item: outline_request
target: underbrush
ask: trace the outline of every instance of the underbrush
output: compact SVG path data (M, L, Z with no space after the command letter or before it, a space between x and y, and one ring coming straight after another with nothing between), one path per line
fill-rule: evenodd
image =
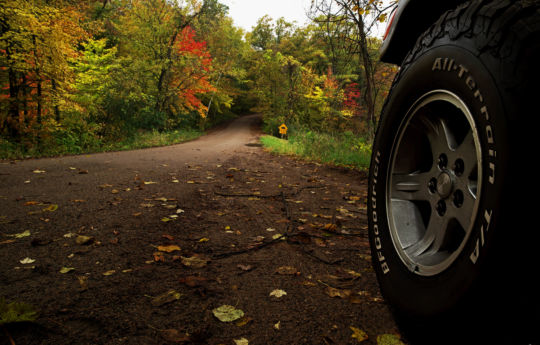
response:
M204 132L192 129L178 130L165 132L155 131L138 131L127 137L117 140L107 140L95 137L84 137L68 135L62 132L62 135L46 137L42 140L38 142L34 142L22 141L18 143L11 142L1 137L0 138L0 159L18 159L48 157L77 154L128 150L170 145L185 142L200 137Z
M266 135L261 137L261 141L264 146L271 151L279 154L294 155L311 160L333 165L350 167L360 170L367 170L370 164L371 150L371 145L364 139L355 135L350 132L329 134L310 131L297 131L289 136L288 140Z

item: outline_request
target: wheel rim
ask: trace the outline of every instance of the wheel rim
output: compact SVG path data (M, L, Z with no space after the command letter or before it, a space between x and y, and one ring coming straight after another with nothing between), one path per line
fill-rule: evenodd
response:
M457 95L445 90L435 90L424 95L411 107L404 118L393 146L387 180L387 193L386 197L390 232L393 243L400 258L410 271L423 276L433 276L446 270L456 259L463 250L472 230L477 213L482 181L481 148L477 129L471 113L465 104Z

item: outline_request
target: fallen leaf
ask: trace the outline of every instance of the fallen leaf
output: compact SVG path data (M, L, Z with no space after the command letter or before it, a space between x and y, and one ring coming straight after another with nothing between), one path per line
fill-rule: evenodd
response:
M183 265L194 268L201 268L206 266L209 260L198 256L186 257L181 256L181 261Z
M180 334L179 330L173 329L165 329L167 330L163 330L161 334L164 339L169 342L180 343L182 343L190 341L190 338L188 334Z
M79 280L80 287L80 291L84 291L88 289L88 287L87 283L88 277L86 276L77 276L78 282Z
M75 270L75 268L69 267L62 267L59 272L63 274L69 273L70 272L74 270Z
M351 326L350 327L350 328L353 332L354 333L350 336L353 338L357 339L358 342L362 342L368 339L368 336L366 332L358 328Z
M207 279L203 277L193 276L186 276L188 277L183 277L179 279L179 282L183 283L189 287L199 287L204 285L207 281Z
M174 219L171 219L167 217L164 217L160 219L162 220L160 221L165 222L169 222L173 220Z
M391 334L383 334L377 336L377 345L404 345L404 343L400 340L400 336L399 335Z
M243 271L250 271L253 267L250 265L246 265L238 264L237 267Z
M154 261L157 262L166 262L165 257L163 252L155 252L153 253Z
M17 233L12 235L7 235L9 236L17 238L22 238L30 236L31 234L29 230L25 230L25 231L21 233Z
M241 338L239 339L234 339L234 341L235 345L249 345L249 341L245 338Z
M37 260L33 259L32 259L28 257L25 258L21 260L20 261L21 264L30 264L35 262Z
M161 245L156 248L160 251L170 253L176 251L180 251L181 249L179 246L175 245L166 245L168 246Z
M109 276L114 274L115 272L116 274L116 270L110 270L103 273L104 276Z
M334 288L329 286L325 289L325 293L331 297L335 297L346 298L350 296L351 294L351 290L345 290Z
M283 275L297 275L300 273L295 267L289 266L281 266L276 269L276 273Z
M118 194L119 192L120 191L116 189L112 189L111 192L113 194Z
M90 244L94 242L94 238L89 236L82 235L78 235L75 240L78 245L85 245Z
M153 184L157 184L157 182L151 181L145 181L144 184L147 185Z
M24 206L29 206L41 204L40 203L39 201L29 201L25 203Z
M87 174L89 173L88 170L84 169L80 169L78 172L78 174Z
M2 241L1 240L0 245L13 243L16 241L14 240L4 240L6 241Z
M114 187L110 184L103 184L99 186L99 187L103 189L106 188Z
M171 241L175 240L174 239L174 237L168 234L163 234L162 237L167 239Z
M279 330L280 328L280 321L278 321L274 326L273 325L274 329Z
M56 204L52 204L42 210L44 211L53 212L57 210L58 209L58 205Z
M283 290L279 289L276 289L271 292L270 292L269 296L273 296L277 298L282 298L280 297L284 296L288 294Z
M37 169L32 172L38 174L44 173L46 172L46 171L38 169Z
M239 319L243 317L245 312L241 311L243 310L237 309L233 306L229 305L223 305L221 306L216 308L212 310L214 316L223 322L231 322Z
M177 300L179 300L182 295L182 294L174 290L169 290L169 291L158 296L152 299L151 305L156 306L161 306L165 304L173 302Z
M250 317L248 317L244 316L243 318L239 320L236 324L236 326L241 327L245 326L246 325L252 321L254 320Z

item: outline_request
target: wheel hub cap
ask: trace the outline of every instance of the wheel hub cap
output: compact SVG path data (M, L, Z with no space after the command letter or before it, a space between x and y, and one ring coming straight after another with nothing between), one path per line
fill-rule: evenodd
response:
M447 172L443 172L438 176L437 181L437 191L439 195L442 199L446 199L452 193L453 189L453 183L451 175Z

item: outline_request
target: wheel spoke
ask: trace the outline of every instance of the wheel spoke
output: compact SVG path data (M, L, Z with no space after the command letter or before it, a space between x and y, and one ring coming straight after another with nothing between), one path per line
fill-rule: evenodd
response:
M426 133L429 142L433 153L437 157L433 157L436 159L439 154L452 151L458 146L454 137L454 136L448 127L445 120L441 118L433 118L423 117L422 122L426 129L425 133Z
M421 240L412 245L407 248L404 248L406 253L410 256L417 257L425 253L429 250L431 251L436 250L440 247L444 239L444 235L446 231L448 222L446 218L433 214L430 219L425 233Z
M413 201L421 201L430 199L430 195L428 185L431 177L429 173L414 173L410 174L394 174L392 177L392 192L391 196L393 199L397 199Z
M462 175L467 179L477 167L477 155L476 148L472 131L469 131L465 138L455 150L455 156L463 161L464 170Z
M464 231L468 231L472 220L473 211L476 199L475 195L469 190L464 190L463 193L464 197L463 200L463 204L459 207L452 206L449 210L448 217L451 219L456 219Z

